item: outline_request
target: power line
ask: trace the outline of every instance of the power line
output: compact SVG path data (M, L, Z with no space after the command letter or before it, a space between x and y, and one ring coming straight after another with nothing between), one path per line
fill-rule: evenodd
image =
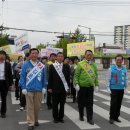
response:
M0 26L0 30L2 27L2 30L10 30L8 29L15 30L26 31L31 32L35 32L44 33L57 34L63 35L64 34L68 34L68 35L71 33L63 32L59 32L47 31L37 30L27 29L19 28L5 27ZM92 34L95 36L97 35L98 36L113 36L111 37L115 36L119 36L117 35L111 34L105 34L97 33ZM85 35L90 35L88 34L82 34ZM124 35L119 35L120 36L126 36ZM70 34L74 34L76 33L72 33ZM130 36L130 35L126 35L128 36Z
M63 4L71 4L82 5L97 6L130 6L130 2L126 1L121 2L123 1L80 1L82 0L78 1L74 1L76 0L72 1L64 1L66 0L62 1L64 0L60 1L55 1L57 0L53 1L48 0L44 0L42 1L50 3Z

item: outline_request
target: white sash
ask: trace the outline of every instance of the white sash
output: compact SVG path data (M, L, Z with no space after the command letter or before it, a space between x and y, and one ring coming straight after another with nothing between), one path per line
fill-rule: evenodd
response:
M55 69L60 77L63 83L64 87L66 91L69 89L67 82L61 69L62 68L58 68L60 67L56 64L58 63L53 63L53 65Z
M44 67L46 65L44 65L40 62L27 74L26 81L26 86L40 73Z

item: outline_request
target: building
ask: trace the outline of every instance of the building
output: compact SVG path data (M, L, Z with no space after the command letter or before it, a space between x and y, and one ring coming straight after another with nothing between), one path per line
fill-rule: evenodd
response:
M124 44L125 48L126 48L130 49L130 25L125 25L124 28Z
M123 26L115 26L114 29L114 44L117 45L123 45Z

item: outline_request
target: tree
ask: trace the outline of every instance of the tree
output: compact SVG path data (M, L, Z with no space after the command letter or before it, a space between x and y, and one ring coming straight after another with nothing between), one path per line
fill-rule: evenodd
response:
M35 47L37 48L37 49L41 51L41 49L46 48L46 45L45 45L41 43Z
M58 42L56 43L55 47L59 48L63 48L63 53L66 57L67 53L67 44L72 43L76 43L84 41L88 40L87 39L87 37L83 34L81 34L81 30L80 32L79 28L76 29L74 34L70 32L71 33L67 35L63 33L62 36L58 36L58 38L60 38Z
M2 46L9 45L8 37L10 37L6 34L4 35L0 34L0 48Z

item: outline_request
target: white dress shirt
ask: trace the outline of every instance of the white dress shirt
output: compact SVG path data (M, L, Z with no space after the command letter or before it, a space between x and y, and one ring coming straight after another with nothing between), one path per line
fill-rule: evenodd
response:
M58 66L62 71L63 68L63 61L62 63L56 62Z
M0 64L0 80L5 80L5 61L1 63Z

